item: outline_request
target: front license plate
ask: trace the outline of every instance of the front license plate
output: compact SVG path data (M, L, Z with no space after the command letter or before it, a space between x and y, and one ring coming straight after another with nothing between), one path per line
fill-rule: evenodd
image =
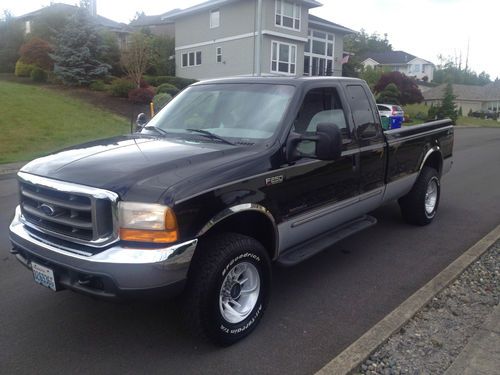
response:
M54 274L53 270L49 268L45 267L34 262L31 262L33 274L35 282L41 285L56 291L56 286Z

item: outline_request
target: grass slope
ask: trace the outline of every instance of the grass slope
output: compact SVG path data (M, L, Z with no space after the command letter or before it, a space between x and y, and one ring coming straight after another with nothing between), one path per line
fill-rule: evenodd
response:
M129 125L127 119L102 110L76 99L36 86L0 81L0 163L4 163L27 160L50 153L59 149L86 141L122 134L129 132Z

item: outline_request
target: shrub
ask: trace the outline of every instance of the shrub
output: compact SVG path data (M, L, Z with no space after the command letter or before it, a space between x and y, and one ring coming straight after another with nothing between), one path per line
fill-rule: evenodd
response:
M33 69L37 68L37 66L33 64L29 64L25 63L20 60L19 59L16 63L15 70L15 75L19 77L30 77Z
M153 90L150 88L133 88L128 94L128 99L134 103L146 104L150 103L155 95Z
M144 80L153 86L159 86L162 84L167 83L171 84L181 90L190 85L197 82L197 80L178 77L170 76L143 76Z
M174 96L180 91L178 88L173 85L168 83L164 83L157 87L157 91L156 89L157 94L160 94L164 93Z
M416 119L425 121L427 118L427 114L426 114L423 112L419 112L414 116L415 118Z
M102 80L96 80L89 85L90 90L95 91L105 91L106 89L106 85L104 81Z
M129 92L135 88L136 88L135 84L129 80L125 79L121 78L123 79L117 79L113 81L112 81L110 89L112 96L123 97L128 97Z
M153 101L154 109L156 113L158 112L164 107L172 100L172 96L167 93L161 93L154 96Z
M36 67L31 71L30 76L33 82L46 82L48 76L46 71L38 67Z
M47 72L47 82L51 84L62 85L63 83L61 79L53 72Z

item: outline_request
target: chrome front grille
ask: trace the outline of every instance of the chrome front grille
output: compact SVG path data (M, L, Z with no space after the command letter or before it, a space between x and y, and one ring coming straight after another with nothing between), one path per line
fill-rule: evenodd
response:
M42 232L66 240L92 246L104 246L117 238L115 221L116 194L107 191L35 176L20 172L19 176L20 182L20 205L25 224Z

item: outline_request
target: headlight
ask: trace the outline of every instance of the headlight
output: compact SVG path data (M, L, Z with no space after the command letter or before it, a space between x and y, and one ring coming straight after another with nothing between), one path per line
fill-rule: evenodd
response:
M176 219L174 212L169 207L158 204L151 204L131 202L118 202L118 212L120 228L120 239L128 241L162 243L169 243L177 241L178 237L178 231Z

